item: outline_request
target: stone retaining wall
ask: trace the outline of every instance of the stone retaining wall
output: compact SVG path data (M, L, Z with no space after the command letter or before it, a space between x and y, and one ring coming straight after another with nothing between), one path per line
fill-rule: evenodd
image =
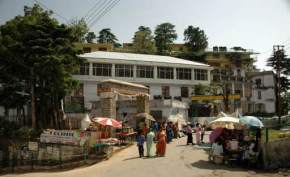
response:
M290 138L284 138L286 139L282 139L265 143L262 146L263 158L264 168L269 169L288 168L290 167Z

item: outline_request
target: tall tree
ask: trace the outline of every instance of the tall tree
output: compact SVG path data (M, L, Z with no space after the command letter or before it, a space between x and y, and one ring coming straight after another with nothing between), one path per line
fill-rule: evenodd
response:
M284 95L290 87L290 82L288 78L290 74L290 60L285 54L285 52L283 48L279 46L274 46L273 56L268 59L267 62L267 66L268 66L272 67L275 73L275 79L277 84L275 84L276 105L276 111L278 115L280 126L281 124L281 114L286 111L282 111L282 95Z
M169 23L163 23L159 25L158 25L155 30L155 42L157 49L157 53L160 54L166 54L170 53L171 50L170 45L171 43L172 45L173 41L177 39L177 34L174 28L175 27L173 24Z
M88 32L86 36L85 37L86 41L89 43L93 43L93 41L96 37L95 33L93 32Z
M7 91L12 85L13 89L12 95L16 96L10 100L13 104L19 96L29 95L27 98L22 98L23 104L30 102L32 128L42 127L61 128L61 116L60 112L61 106L60 102L68 92L76 86L77 82L72 78L71 74L77 70L79 64L84 61L77 57L78 52L73 45L75 41L75 36L74 29L65 25L61 24L55 19L51 18L51 12L45 11L37 4L32 7L24 7L24 16L18 16L8 22L0 27L0 71L1 75L0 80L4 87L3 91ZM22 83L17 88L15 83ZM5 102L10 99L4 98ZM29 102L25 102L28 98Z
M105 43L116 44L118 40L114 34L112 33L110 28L106 28L102 29L99 33L98 40L99 43Z
M85 36L89 31L89 29L83 17L82 19L78 20L80 19L74 19L70 22L69 27L71 28L73 37L73 41L76 42L81 42L79 43L85 42Z
M187 26L189 27L185 29L184 34L184 39L186 47L192 52L197 52L202 51L208 46L207 37L203 30L202 30L198 27L194 27L190 25L191 26Z
M140 26L135 34L133 38L133 49L135 53L148 54L153 54L156 52L155 41L154 43L154 38L151 31L149 27Z

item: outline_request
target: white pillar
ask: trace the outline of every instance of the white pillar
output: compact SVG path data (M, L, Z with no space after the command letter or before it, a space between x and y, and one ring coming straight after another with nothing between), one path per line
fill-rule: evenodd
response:
M137 66L135 65L133 65L133 78L136 78L137 76Z
M211 77L212 77L210 73L211 73L209 69L208 71L208 82L211 82Z
M112 76L114 79L115 75L115 64L112 64Z
M89 75L92 76L93 74L93 63L90 62L89 65Z
M235 94L235 84L236 83L232 82L232 93L230 94Z
M176 68L173 68L173 79L176 80L177 79L177 75Z
M158 79L158 73L157 75L158 70L157 72L157 66L154 66L154 79Z
M192 80L195 80L194 75L195 77L194 70L195 69L192 69L192 73L191 74Z

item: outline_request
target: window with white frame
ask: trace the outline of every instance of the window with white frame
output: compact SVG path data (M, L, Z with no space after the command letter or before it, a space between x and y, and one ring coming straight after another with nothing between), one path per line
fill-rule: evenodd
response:
M98 63L94 63L93 66L93 75L98 76L112 76L112 64L106 64Z
M208 80L208 71L203 69L194 69L194 72L195 80Z
M177 79L182 80L191 80L191 69L187 68L176 68Z
M133 65L117 64L115 66L115 76L118 77L133 77L133 69L134 69Z
M163 79L173 79L173 68L167 67L158 67L157 70L158 74L158 78Z
M137 77L140 78L154 78L154 67L152 66L143 66L139 65L138 67L137 65Z
M80 75L89 75L89 63L84 63L80 64L79 76Z

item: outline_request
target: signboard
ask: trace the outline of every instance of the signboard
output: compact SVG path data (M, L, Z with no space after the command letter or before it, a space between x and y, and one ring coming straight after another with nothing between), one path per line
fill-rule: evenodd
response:
M45 143L65 144L71 145L75 145L82 146L90 137L90 136L89 132L84 131L66 130L45 130L40 136L40 142Z
M218 95L220 96L206 95L203 95L199 96L192 96L192 100L195 101L199 101L214 100L223 100L223 96ZM230 95L228 96L229 100L236 100L241 98L241 96L239 95Z
M28 144L28 149L31 151L38 151L38 142L33 142L29 141Z

